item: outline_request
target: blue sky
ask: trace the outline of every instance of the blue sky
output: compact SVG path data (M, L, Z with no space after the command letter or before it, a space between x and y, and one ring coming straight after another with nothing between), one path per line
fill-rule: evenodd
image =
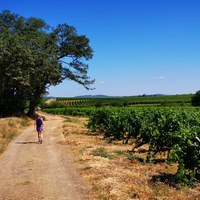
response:
M36 17L41 18L46 21L49 25L54 26L61 23L66 23L75 27L79 34L85 34L90 40L90 44L94 51L94 56L92 60L88 62L89 66L89 76L96 80L94 86L97 89L88 91L76 83L69 81L65 81L61 84L55 87L49 88L49 96L71 97L81 95L91 95L100 94L116 96L126 96L161 93L164 94L181 94L194 93L200 89L200 11L200 0L31 0L0 0L0 11L7 9L25 17Z

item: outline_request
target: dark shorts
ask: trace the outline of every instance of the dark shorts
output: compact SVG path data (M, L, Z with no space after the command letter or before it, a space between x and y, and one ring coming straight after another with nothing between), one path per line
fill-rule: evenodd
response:
M39 126L35 129L37 129L37 131L43 131L43 126Z

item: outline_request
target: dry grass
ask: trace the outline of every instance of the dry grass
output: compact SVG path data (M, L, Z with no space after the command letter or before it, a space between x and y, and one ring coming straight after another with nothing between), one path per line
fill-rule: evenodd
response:
M5 150L9 142L15 138L19 133L22 129L22 127L29 125L30 121L28 118L22 118L12 117L10 118L0 118L0 154Z
M152 164L143 163L141 158L143 154L141 153L130 155L131 145L123 145L119 143L108 144L105 140L102 139L102 136L89 134L84 125L87 120L86 118L70 117L66 117L64 128L64 134L66 138L66 142L62 143L62 145L70 145L70 147L73 151L77 162L81 163L81 174L83 177L90 190L90 200L126 200L137 199L148 200L158 199L156 200L172 199L181 200L200 199L200 184L193 188L183 187L175 187L169 183L159 181L160 175L165 173L172 176L176 171L176 166L168 166L164 163Z

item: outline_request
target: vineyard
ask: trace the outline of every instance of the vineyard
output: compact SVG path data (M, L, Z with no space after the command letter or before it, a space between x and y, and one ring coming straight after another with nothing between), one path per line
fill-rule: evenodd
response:
M180 95L160 96L144 96L146 95L140 96L119 97L95 98L57 98L50 102L52 103L44 103L49 101L47 100L49 99L43 99L43 105L41 105L45 108L59 108L63 107L68 108L74 107L72 108L93 107L99 107L112 106L116 107L129 106L150 105L155 106L168 106L173 105L171 106L178 105L191 105L191 99L192 95L188 94L184 95Z
M156 161L156 155L164 152L168 155L162 160L170 164L174 163L178 163L178 168L176 176L178 181L187 184L199 179L200 161L200 114L199 109L180 109L176 108L172 109L166 108L159 109L151 108L143 108L141 109L100 109L93 113L89 119L87 127L93 132L104 134L104 138L107 138L111 142L114 140L120 140L125 144L132 140L134 144L133 151L142 146L148 143L147 156L145 162L152 162Z
M141 147L148 146L145 152L146 157L141 160L146 163L158 162L158 158L157 155L163 155L162 160L170 165L175 163L178 166L176 176L176 181L186 184L190 184L199 181L200 161L200 109L197 107L187 106L191 100L191 95L176 95L178 96L144 97L137 97L94 99L71 99L63 98L57 99L46 107L43 111L53 114L69 115L88 116L89 120L86 127L92 132L103 135L106 140L110 143L114 141L120 141L124 144L133 144L133 153L137 151ZM139 106L133 106L133 105L143 104ZM178 106L171 106L173 105L180 105Z

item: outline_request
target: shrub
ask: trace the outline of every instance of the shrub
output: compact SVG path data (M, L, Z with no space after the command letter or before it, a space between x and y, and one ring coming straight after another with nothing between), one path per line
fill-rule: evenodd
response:
M198 91L193 95L191 100L192 106L200 106L200 90Z

